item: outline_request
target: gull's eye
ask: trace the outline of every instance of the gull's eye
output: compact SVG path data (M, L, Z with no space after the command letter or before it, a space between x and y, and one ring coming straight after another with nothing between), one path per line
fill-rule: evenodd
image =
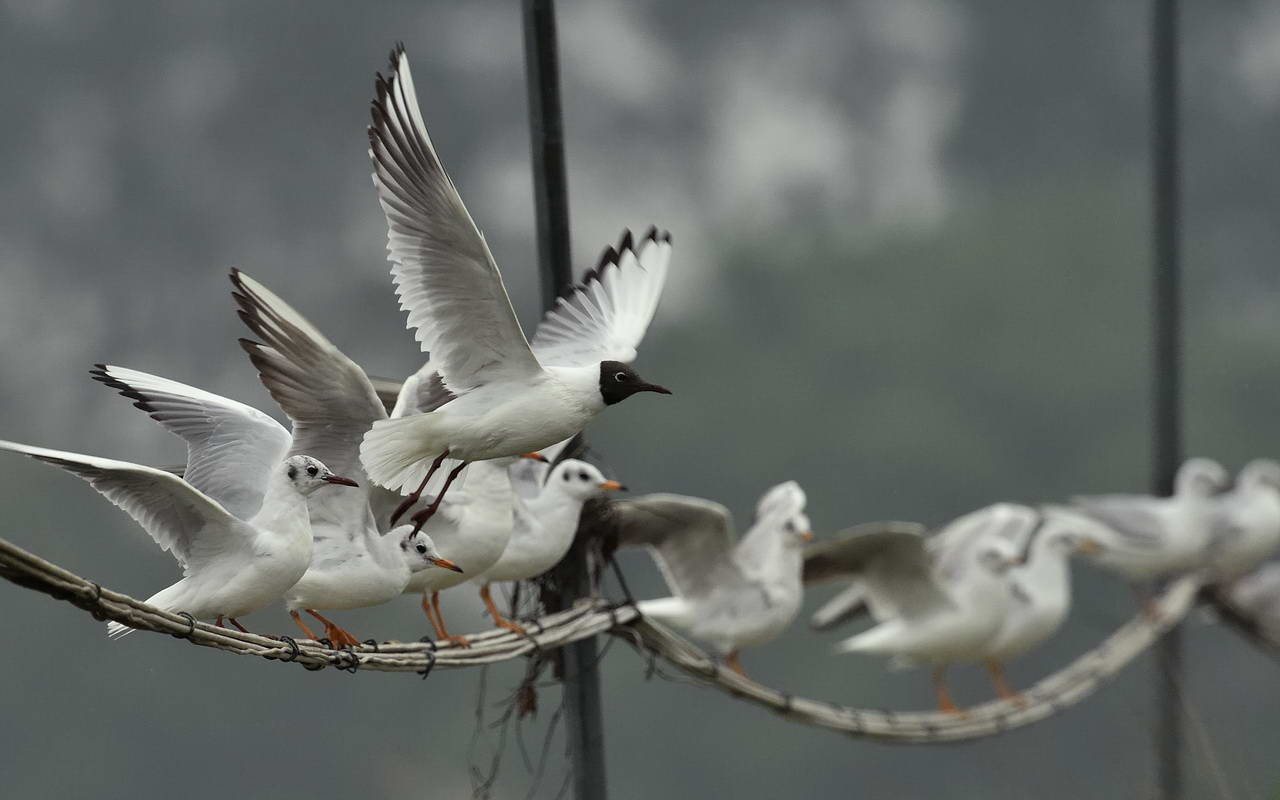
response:
M785 524L785 530L788 532L795 532L795 524L793 520L788 520Z
M306 471L310 476L315 477L318 473L318 468L313 465L308 467Z
M589 480L588 474L584 471L580 471L578 474L579 479L585 482Z
M628 374L624 372L617 372L614 376L615 381L620 382L626 382L629 378Z
M416 547L417 552L421 554L426 554L427 548L425 544L420 543Z

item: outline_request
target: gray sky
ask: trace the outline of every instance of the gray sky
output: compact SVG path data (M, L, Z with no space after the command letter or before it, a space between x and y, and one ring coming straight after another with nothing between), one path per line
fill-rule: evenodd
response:
M787 478L805 485L818 534L876 517L939 522L996 500L1034 501L1145 487L1147 471L1147 137L1145 7L1132 4L891 1L691 4L657 1L559 3L575 254L584 268L622 227L669 227L676 242L672 282L638 367L678 394L610 412L591 435L618 475L637 491L678 491L720 499L744 521L760 491ZM225 272L237 265L281 293L373 374L396 376L416 369L419 353L395 306L384 255L385 227L370 186L364 131L375 72L396 40L406 41L433 139L494 251L524 319L538 312L519 8L510 2L193 5L2 0L0 13L0 108L0 437L151 463L179 461L183 447L85 374L96 360L154 372L276 411L241 353ZM0 772L16 797L272 794L455 797L466 791L478 675L471 671L431 676L321 674L213 653L147 634L107 643L100 624L66 605L4 583L0 629L22 651L0 668ZM609 771L614 797L734 795L980 798L1139 796L1150 786L1150 666L1141 662L1077 710L1010 736L954 747L887 747L793 725L704 689L644 679L644 662L619 644L604 661ZM1189 448L1231 465L1280 450L1277 430L1280 170L1272 154L1280 109L1280 15L1271 4L1187 7L1185 139ZM19 458L0 458L4 537L108 586L141 597L173 580L178 570L131 522L75 479ZM1186 756L1197 797L1215 792L1209 764L1221 762L1238 797L1269 796L1280 780L1265 742L1280 708L1273 665L1214 624L1192 621L1187 686L1198 722ZM743 655L752 674L796 693L876 708L921 708L932 703L926 674L887 672L878 660L830 656L830 640L796 625L776 644ZM1106 575L1080 570L1075 613L1063 633L1010 670L1024 686L1104 636L1134 610L1131 595ZM359 636L417 638L427 627L413 598L343 618ZM461 631L486 625L472 591L446 594L446 612ZM524 797L530 778L510 750L494 796ZM624 561L640 595L662 592L656 572L641 555ZM977 670L956 670L959 697L974 703L990 692ZM517 681L519 664L488 673L491 704ZM539 796L554 796L562 764L558 742ZM551 689L529 740L536 745L557 701ZM285 630L284 612L261 611L253 627Z

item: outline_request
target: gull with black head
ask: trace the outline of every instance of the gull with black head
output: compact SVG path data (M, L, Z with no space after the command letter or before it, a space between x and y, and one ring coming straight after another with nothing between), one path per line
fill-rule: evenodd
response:
M420 526L433 514L450 486L468 462L528 454L573 436L605 408L643 391L670 395L670 390L642 379L628 364L653 314L656 295L628 304L615 303L609 291L573 294L552 311L561 321L530 345L517 320L494 258L437 156L422 118L404 48L392 52L390 77L379 76L369 132L374 183L389 226L388 248L394 282L410 326L439 373L440 404L428 413L374 422L360 448L361 461L372 482L410 495L401 511L416 501L447 457L456 461L431 505L413 518ZM626 257L649 262L654 273L665 274L671 237L652 231L637 249L628 245Z

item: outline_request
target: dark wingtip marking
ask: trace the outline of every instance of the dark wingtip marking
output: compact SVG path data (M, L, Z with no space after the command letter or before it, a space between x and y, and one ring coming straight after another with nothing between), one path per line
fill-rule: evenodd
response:
M132 404L139 409L149 414L155 413L156 409L151 405L150 398L137 389L113 376L107 371L108 367L104 364L95 364L95 368L90 371L92 378L115 390L125 398L136 401Z

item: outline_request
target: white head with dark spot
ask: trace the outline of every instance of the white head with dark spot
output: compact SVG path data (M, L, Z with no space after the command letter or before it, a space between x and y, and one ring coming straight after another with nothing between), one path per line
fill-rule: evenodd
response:
M546 481L545 489L560 492L573 499L583 501L607 491L625 490L625 486L616 481L607 479L594 465L575 459L567 459L557 464Z
M791 547L797 547L813 539L810 520L804 512L807 500L805 493L795 481L788 481L770 488L758 501L756 509L757 519L775 519L784 537L784 545Z
M643 392L651 392L670 395L671 391L659 385L646 382L626 363L615 361L604 361L600 363L599 390L605 405L613 405L636 393Z
M1237 485L1248 491L1257 491L1265 488L1274 491L1280 491L1280 461L1265 459L1255 459L1242 468L1237 479Z
M1175 483L1175 495L1180 496L1210 497L1226 489L1230 483L1229 473L1219 462L1205 458L1191 458L1183 463L1177 473Z
M432 539L426 534L420 531L415 533L412 526L402 526L399 530L401 550L409 566L411 571L415 573L431 567L438 567L451 570L463 574L463 569L453 562L441 556Z
M353 487L359 486L355 481L335 474L319 460L305 455L294 455L285 460L280 467L284 472L285 476L300 494L307 496L328 484Z

